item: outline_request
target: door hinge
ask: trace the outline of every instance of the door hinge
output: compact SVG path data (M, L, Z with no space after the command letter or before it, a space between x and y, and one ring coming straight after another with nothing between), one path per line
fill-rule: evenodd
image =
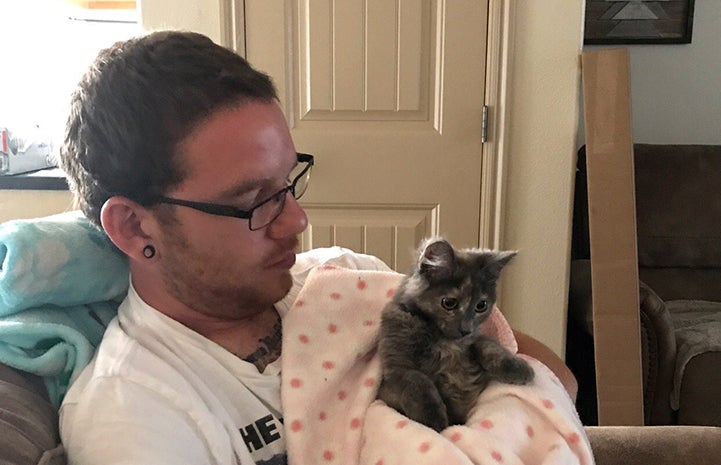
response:
M485 104L482 109L482 117L481 138L481 142L483 143L487 142L488 130L488 113L489 107Z

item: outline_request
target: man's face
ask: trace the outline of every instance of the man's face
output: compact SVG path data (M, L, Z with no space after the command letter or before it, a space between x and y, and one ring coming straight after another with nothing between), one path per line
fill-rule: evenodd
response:
M307 227L307 216L292 195L288 193L283 211L270 225L255 231L249 231L248 220L213 215L182 206L172 207L177 221L164 225L160 261L165 286L175 299L195 311L211 316L234 318L247 316L276 302L286 295L292 284L289 270L294 263L297 235ZM215 112L189 134L179 147L179 158L185 179L165 195L180 199L229 205L248 210L288 185L290 175L297 162L295 150L283 115L277 103L251 102Z

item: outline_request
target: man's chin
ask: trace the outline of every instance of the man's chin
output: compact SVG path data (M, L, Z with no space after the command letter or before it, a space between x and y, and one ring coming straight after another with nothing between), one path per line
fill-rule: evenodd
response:
M293 281L292 276L290 272L286 270L286 271L280 274L280 276L275 277L275 281L273 287L269 286L268 292L272 292L276 302L281 300L287 296L291 289L293 285Z

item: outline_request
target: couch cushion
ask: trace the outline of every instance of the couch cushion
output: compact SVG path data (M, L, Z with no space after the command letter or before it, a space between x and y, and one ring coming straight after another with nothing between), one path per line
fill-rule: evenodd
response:
M721 426L721 405L713 400L718 398L718 387L721 382L721 312L721 303L717 302L678 300L666 302L674 324L677 347L676 365L674 377L674 388L671 398L672 407L679 409L679 423ZM681 405L681 396L684 395L684 405Z
M721 403L712 400L719 399L719 387L721 383L721 352L711 351L699 354L690 359L686 365L680 389L678 424L721 426Z
M587 427L586 431L593 449L596 465L677 465L681 464L710 465L718 465L721 454L721 428L697 426L606 426L602 427Z
M693 268L677 267L657 268L639 267L639 278L649 286L665 301L685 299L712 301L721 301L721 267L713 268Z
M670 145L634 144L638 250L639 266L644 267L721 267L721 145Z
M59 443L57 413L48 400L41 379L31 375L23 374L0 363L0 463L16 465L36 464L41 465L60 465L66 462L62 447Z

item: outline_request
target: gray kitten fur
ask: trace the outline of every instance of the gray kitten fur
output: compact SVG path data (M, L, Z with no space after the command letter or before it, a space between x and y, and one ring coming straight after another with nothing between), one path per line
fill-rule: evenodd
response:
M515 356L493 339L480 335L478 330L480 325L488 316L496 300L496 284L503 267L515 256L516 252L499 252L477 249L454 249L446 240L430 239L420 247L418 260L412 272L402 281L393 298L382 311L379 348L383 371L383 378L377 397L407 417L439 431L452 424L463 424L481 393L492 380L514 384L529 384L535 373L525 361Z

